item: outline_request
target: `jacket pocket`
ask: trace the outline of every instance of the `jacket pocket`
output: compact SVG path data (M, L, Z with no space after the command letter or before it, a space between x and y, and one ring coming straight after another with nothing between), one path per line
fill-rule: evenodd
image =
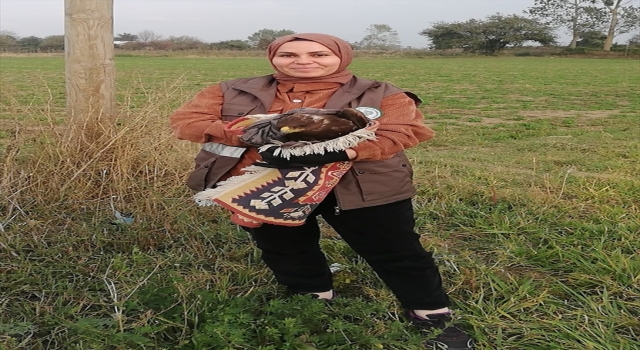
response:
M187 186L192 189L198 191L202 191L208 188L214 187L221 177L225 174L239 162L239 158L221 156L205 150L201 150L195 157L195 168L189 175L187 179Z
M364 201L376 201L411 196L416 192L412 182L413 172L411 165L405 155L401 153L387 160L379 161L370 161L354 162L353 166L353 170Z
M221 120L228 121L251 114L258 106L247 105L233 104L225 102L222 107L221 116L222 116Z

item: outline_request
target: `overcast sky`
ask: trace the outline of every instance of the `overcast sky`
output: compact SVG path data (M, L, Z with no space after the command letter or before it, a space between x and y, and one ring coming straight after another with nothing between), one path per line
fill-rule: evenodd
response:
M243 39L262 29L286 29L298 32L317 32L335 35L351 42L359 41L365 36L367 27L372 24L387 24L397 31L403 46L426 47L429 42L419 32L437 21L463 21L473 18L482 18L498 12L505 14L520 14L533 4L535 0L114 0L114 33L138 33L144 30L150 30L164 36L194 36L206 42L215 42L224 40ZM0 30L12 31L22 37L31 36L44 37L50 35L60 35L64 33L64 0L0 0ZM568 42L565 34L560 37L561 43Z

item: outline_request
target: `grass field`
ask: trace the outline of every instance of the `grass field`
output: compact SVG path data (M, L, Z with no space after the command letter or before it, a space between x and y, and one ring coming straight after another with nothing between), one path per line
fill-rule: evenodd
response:
M260 58L226 58L120 57L116 60L120 120L91 145L70 142L64 138L64 63L61 57L0 57L0 155L3 161L0 182L0 349L420 349L421 335L405 326L399 317L400 307L373 272L328 227L322 243L330 261L346 265L335 277L341 298L327 304L301 297L288 297L259 260L259 252L244 233L232 225L223 210L195 207L183 182L198 146L173 139L168 129L167 116L199 89L224 79L270 73L270 66ZM637 60L520 58L392 59L361 58L352 65L354 73L391 82L421 95L426 122L437 131L436 138L409 151L419 192L415 200L418 227L425 247L434 251L461 321L477 340L478 349L594 349L633 350L640 348L640 67ZM134 214L133 224L115 223L114 210Z

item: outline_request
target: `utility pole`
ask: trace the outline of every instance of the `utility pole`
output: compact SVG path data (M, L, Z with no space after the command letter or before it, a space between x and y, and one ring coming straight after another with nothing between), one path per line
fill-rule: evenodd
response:
M113 32L113 0L65 0L65 64L66 86L66 106L67 115L71 124L71 137L83 137L89 142L96 139L107 124L111 124L115 115L115 78Z

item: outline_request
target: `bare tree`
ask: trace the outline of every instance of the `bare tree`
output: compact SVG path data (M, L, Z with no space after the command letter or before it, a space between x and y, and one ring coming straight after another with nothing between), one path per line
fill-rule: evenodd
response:
M372 24L366 30L367 34L356 46L363 49L369 49L388 50L399 49L401 46L397 31L393 29L387 24Z
M5 30L1 30L0 32L0 36L5 36L13 38L13 40L16 40L20 38L17 33L13 32L14 31Z
M634 7L631 0L600 0L609 13L610 17L609 25L607 33L607 38L605 41L603 49L606 51L610 51L613 44L613 41L616 35L627 33L634 29L639 27L640 11L638 7Z
M160 40L164 37L161 35L150 30L144 30L140 32L137 35L138 40L142 42L151 42Z
M5 50L12 50L16 48L18 44L17 42L20 38L19 37L15 32L6 30L2 30L1 32L0 30L0 49Z
M546 24L565 28L572 36L570 47L575 48L582 32L598 30L604 30L603 24L606 20L606 14L602 9L595 6L598 0L535 0L533 6L523 12L536 18Z
M184 50L204 48L207 47L207 44L198 38L190 36L171 36L167 39L172 45L172 49L177 50Z

